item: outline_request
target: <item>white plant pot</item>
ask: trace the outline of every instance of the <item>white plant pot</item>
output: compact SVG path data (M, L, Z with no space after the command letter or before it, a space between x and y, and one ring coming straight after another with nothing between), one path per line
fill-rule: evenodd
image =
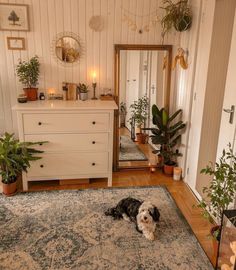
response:
M79 93L80 100L84 101L88 99L88 93Z

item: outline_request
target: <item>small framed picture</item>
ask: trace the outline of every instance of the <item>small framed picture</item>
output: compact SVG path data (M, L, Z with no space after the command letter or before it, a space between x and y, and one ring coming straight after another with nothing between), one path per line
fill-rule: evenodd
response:
M19 31L29 31L28 10L28 5L20 4L12 4L0 3L0 30Z
M8 50L25 50L25 38L17 37L7 37L7 42Z

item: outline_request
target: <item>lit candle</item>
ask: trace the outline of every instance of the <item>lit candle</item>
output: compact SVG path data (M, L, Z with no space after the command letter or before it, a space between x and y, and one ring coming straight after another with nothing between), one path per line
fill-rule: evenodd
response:
M181 180L182 169L179 167L174 167L173 175L173 179L177 181Z
M55 88L48 88L48 94L52 95L55 94Z
M96 72L94 71L92 75L93 81L93 83L96 83Z

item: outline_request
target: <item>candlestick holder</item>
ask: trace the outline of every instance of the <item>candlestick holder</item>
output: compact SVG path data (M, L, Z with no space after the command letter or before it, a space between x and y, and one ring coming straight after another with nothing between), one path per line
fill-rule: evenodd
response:
M96 92L95 94L96 90L96 87L97 83L92 83L93 91L93 95L92 100L97 100L98 98L96 96Z

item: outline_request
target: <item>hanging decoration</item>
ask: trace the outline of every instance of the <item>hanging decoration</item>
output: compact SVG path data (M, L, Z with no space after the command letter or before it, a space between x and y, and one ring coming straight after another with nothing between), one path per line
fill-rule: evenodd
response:
M103 30L104 26L104 21L102 17L103 16L98 16L99 15L95 16L92 16L89 21L89 27L96 32L101 32Z
M126 23L130 29L132 31L140 33L138 34L142 34L145 32L149 32L152 27L155 27L158 22L160 22L160 19L158 15L157 16L158 9L148 14L141 15L133 13L126 9L121 6L122 14L122 21Z
M187 59L185 59L185 55L188 56L188 52L186 51L182 48L178 48L177 54L174 59L173 65L172 69L173 68L174 70L179 62L179 64L185 71L188 67Z

